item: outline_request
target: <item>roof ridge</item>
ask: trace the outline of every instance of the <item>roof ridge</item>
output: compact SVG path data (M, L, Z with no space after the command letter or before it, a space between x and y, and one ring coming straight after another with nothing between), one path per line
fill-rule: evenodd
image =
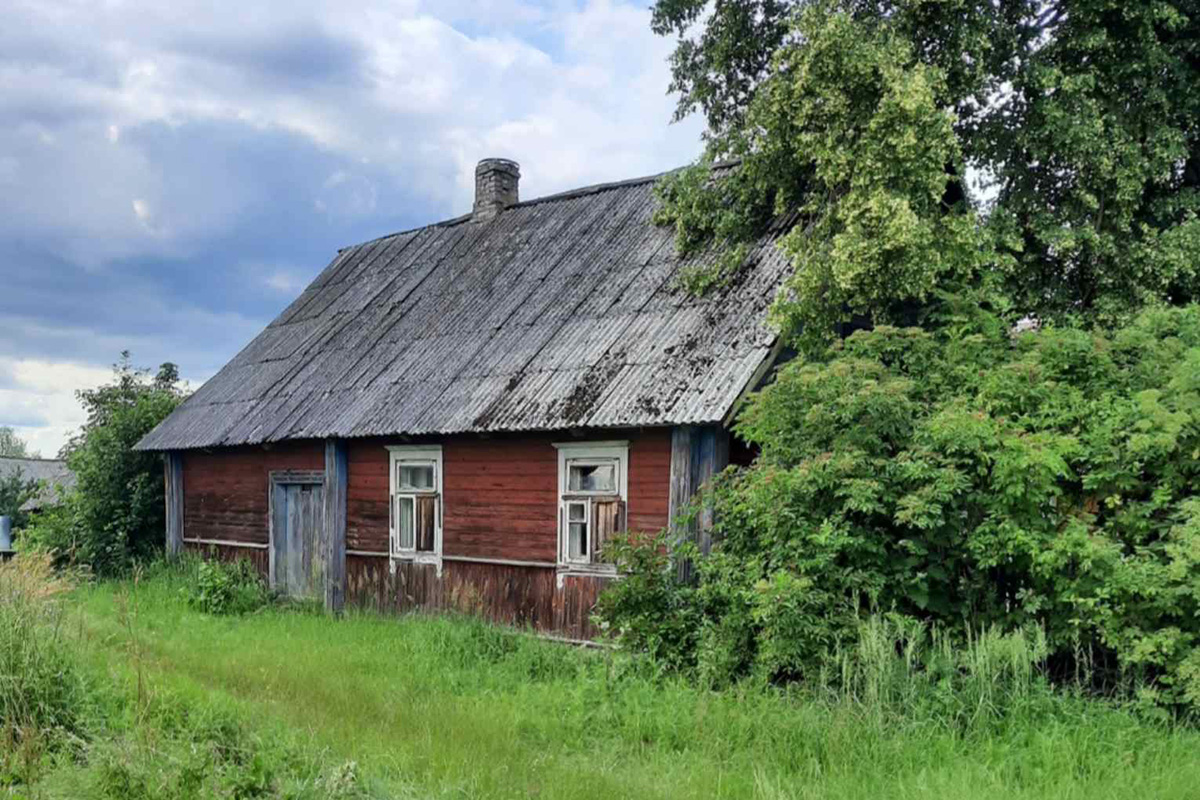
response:
M49 463L58 463L67 464L66 459L56 458L35 457L23 456L0 456L0 460L11 461L29 461Z
M573 199L615 189L658 181L665 176L687 169L690 165L686 165L648 175L632 178L593 184L549 194L512 204L504 210L527 207L543 203ZM474 213L467 213L459 216L386 234L368 240L341 247L336 252L340 253L351 248L365 246L381 240L432 228L450 227L471 220ZM710 164L710 169L722 169L740 164L742 159L736 158Z
M563 191L516 203L507 208L515 208L591 195L618 188L652 182L656 182L666 176L686 169L694 165L685 165L649 175L633 178L594 184ZM741 159L733 159L709 164L710 169L720 169L734 166L741 163Z

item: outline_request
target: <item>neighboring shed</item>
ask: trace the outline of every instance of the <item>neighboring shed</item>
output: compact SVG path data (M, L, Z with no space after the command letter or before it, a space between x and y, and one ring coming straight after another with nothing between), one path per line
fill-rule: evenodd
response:
M65 461L46 459L0 457L0 479L6 478L19 471L24 480L34 480L39 482L39 489L36 495L22 505L21 511L37 512L58 504L63 494L75 486L75 475L67 466Z
M706 298L692 297L677 284L679 272L713 256L678 257L671 230L653 225L655 177L591 187L522 203L517 198L518 167L514 162L489 158L478 167L475 210L471 215L347 247L275 321L137 446L167 453L168 549L196 548L253 558L277 587L299 594L324 594L330 607L340 608L344 598L392 607L456 607L574 637L592 636L588 615L596 594L616 573L600 556L606 537L623 528L664 528L702 482L729 459L727 423L739 399L765 377L779 350L765 315L788 269L774 242L785 222L763 236L729 284Z

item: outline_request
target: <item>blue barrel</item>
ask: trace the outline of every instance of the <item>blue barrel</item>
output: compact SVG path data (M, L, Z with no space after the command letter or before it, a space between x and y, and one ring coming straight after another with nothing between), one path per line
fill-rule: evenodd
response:
M0 551L12 550L12 541L11 537L12 525L12 521L10 517L6 516L0 516Z

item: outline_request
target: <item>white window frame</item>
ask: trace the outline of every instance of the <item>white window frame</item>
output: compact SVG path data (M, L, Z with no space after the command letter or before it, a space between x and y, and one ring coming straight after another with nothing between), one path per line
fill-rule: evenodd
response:
M571 503L585 503L589 542L592 533L591 527L594 523L593 505L589 498L618 496L628 508L628 459L629 441L613 441L553 443L558 452L558 537L557 558L560 587L564 573L600 574L611 575L616 573L615 565L608 563L596 563L592 561L593 555L590 551L586 560L569 558L569 526L567 508ZM616 492L574 491L569 489L570 466L577 464L584 466L614 462L617 470L616 481Z
M435 565L440 577L442 566L444 504L444 489L442 447L438 445L391 445L386 448L389 452L389 559L394 570L396 562L406 562ZM414 516L417 496L436 494L433 552L416 551L417 534L414 519L412 548L400 548L399 537L400 502L402 498L412 498ZM406 464L432 465L434 469L434 486L432 491L426 490L407 491L401 490L398 484L400 467Z

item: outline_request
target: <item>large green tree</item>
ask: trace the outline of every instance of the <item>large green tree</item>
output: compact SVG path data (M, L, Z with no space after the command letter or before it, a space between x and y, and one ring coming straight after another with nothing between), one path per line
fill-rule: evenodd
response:
M862 0L657 0L652 18L656 32L679 39L671 65L680 116L698 110L708 120L706 163L740 158L741 166L722 181L709 181L706 165L680 174L664 186L664 219L676 225L685 249L714 242L730 253L726 269L772 214L798 208L803 214L783 245L794 259L795 277L778 313L785 326L821 340L834 323L860 313L881 321L903 318L939 290L981 286L1015 312L1062 318L1076 315L1111 324L1149 301L1187 302L1200 293L1200 13L1194 3L1103 0L897 0L891 3ZM723 276L699 275L698 288Z
M705 159L662 182L660 220L675 224L682 248L722 248L726 256L685 277L696 292L730 277L746 247L774 219L791 223L781 242L795 269L774 311L799 353L743 408L737 431L760 452L752 467L728 469L710 488L716 546L685 583L667 568L661 541L619 540L610 552L630 576L604 593L597 613L625 643L722 683L754 672L779 682L841 669L824 656L854 641L861 611L873 608L928 623L961 640L988 626L1044 630L1055 670L1143 686L1142 697L1200 709L1200 483L1200 130L1200 5L1096 0L657 0L654 28L680 40L672 62L680 115L699 111L708 121ZM839 322L867 329L837 338Z

